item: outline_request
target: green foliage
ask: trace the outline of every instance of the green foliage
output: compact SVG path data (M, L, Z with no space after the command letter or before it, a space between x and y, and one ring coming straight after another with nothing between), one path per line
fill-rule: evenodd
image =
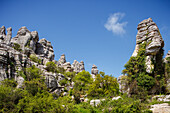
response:
M31 54L30 57L31 60L39 64L43 63L42 62L42 60L37 57L35 56L37 55Z
M58 113L63 113L64 111L63 107L62 106L58 104L57 100L54 100L53 96L49 93L48 92L45 92L41 93L37 93L36 96L32 96L28 95L24 97L24 98L20 100L17 106L18 112L23 112L34 113L45 112L43 113L47 112Z
M14 43L13 48L18 51L22 52L22 49L21 49L19 44L18 43Z
M13 80L15 79L6 79L0 83L2 84L2 85L7 87L11 87L15 88L17 86L17 82L15 81Z
M47 62L46 65L46 70L49 72L53 72L53 73L57 72L57 67L55 63L51 61L52 62Z
M154 65L154 71L153 69L151 74L150 74L146 72L145 61L146 56L145 53L146 50L145 49L147 44L152 43L150 42L146 43L145 41L144 43L140 44L138 53L136 57L131 57L129 61L125 64L125 68L122 72L122 73L127 75L129 81L128 81L130 89L130 93L133 94L141 93L140 92L140 90L137 90L142 88L146 90L146 91L150 91L154 86L159 87L157 92L161 92L163 87L165 86L164 77L163 65L162 58L163 54L163 50L160 50L160 53L156 55L156 59L154 60L152 60L152 65Z
M59 83L61 86L65 86L68 82L69 81L65 78L61 80L60 79Z
M65 74L65 71L63 67L57 67L57 66L54 62L50 61L51 62L47 62L46 65L46 69L48 72L59 73Z
M47 90L46 84L45 84L44 80L43 80L39 78L35 79L34 79L30 81L25 81L25 90L26 90L31 94L34 96L39 92L40 93L41 93L46 90Z
M0 86L0 112L10 113L12 112L16 112L16 106L19 101L22 97L22 93L24 93L19 89L17 89L13 88L17 85L16 84L14 81L10 80L5 80Z
M167 59L166 57L167 63L165 63L165 69L167 78L170 78L170 57L168 57Z
M140 73L138 78L137 79L137 85L143 87L147 90L151 89L154 85L155 84L155 80L151 75L150 77L147 73L145 76L145 73Z
M24 75L24 71L22 70L18 71L16 71L17 73L16 77L17 75L17 77L21 76L22 77L26 80L27 79L25 73Z
M108 109L111 108L111 113L140 113L144 112L147 113L151 113L151 112L149 109L148 111L147 104L144 104L140 102L141 101L135 98L131 98L126 95L123 95L122 98L117 99L119 100L111 100L109 99L101 103L100 108L101 109L106 109L104 110L106 113L109 112Z
M41 74L42 74L41 70L34 65L32 67L26 68L26 80L30 81L31 80L42 77Z
M17 71L20 73L17 75L21 76L23 73L25 76L24 88L22 89L16 89L16 81L12 80L8 80L8 79L1 82L0 89L0 112L11 113L16 112L24 112L28 113L41 112L63 113L65 112L65 110L59 102L59 100L55 100L53 96L48 91L47 87L39 69L34 66L25 69L25 72L21 71Z
M73 81L74 81L74 84L73 93L76 103L79 103L80 101L80 95L83 95L87 92L89 84L93 81L92 80L90 73L86 71L81 71L83 72L78 73L75 77Z
M105 75L105 73L104 72L100 72L100 74L96 75L95 81L90 85L88 92L88 96L93 97L98 97L96 98L107 96L113 96L118 94L119 92L119 86L117 82L117 79L111 76Z
M72 81L76 75L76 72L66 72L64 75L67 77L71 78Z

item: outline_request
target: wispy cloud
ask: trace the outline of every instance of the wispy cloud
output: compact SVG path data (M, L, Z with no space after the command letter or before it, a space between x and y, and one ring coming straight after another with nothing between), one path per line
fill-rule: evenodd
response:
M112 31L114 35L115 34L118 35L122 35L126 33L124 32L126 32L124 28L127 24L129 22L124 22L120 23L120 20L126 15L123 13L115 13L111 15L108 19L105 25L104 26L108 31Z

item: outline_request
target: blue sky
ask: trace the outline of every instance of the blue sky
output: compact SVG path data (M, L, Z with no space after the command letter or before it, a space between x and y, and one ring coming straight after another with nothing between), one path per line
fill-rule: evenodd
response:
M165 42L164 51L165 49L165 56L170 48L170 2L167 0L100 0L55 0L57 1L49 0L1 0L0 3L1 9L0 26L5 25L5 27L12 27L13 31L13 38L17 32L20 27L25 26L31 31L38 31L40 39L45 38L50 41L51 41L55 52L55 59L58 60L61 54L65 54L68 62L72 63L75 59L79 61L83 60L85 63L85 68L87 71L91 71L92 64L97 65L98 69L105 72L107 74L112 75L116 77L120 76L125 64L129 59L133 52L135 48L136 41L137 27L138 23L145 19L151 17L156 24L159 28L162 36Z

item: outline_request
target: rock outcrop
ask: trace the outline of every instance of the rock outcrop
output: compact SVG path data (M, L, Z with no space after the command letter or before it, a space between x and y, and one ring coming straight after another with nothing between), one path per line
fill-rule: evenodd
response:
M121 79L126 77L125 75L119 77L118 80L121 92L127 92L129 95L138 93L137 92L137 89L135 92L135 88L143 87L147 82L145 83L141 83L140 80L149 79L150 77L150 80L148 80L149 84L151 86L148 90L147 88L149 94L156 94L166 89L162 87L161 86L161 79L163 80L165 79L164 74L164 65L162 60L163 58L163 52L164 42L157 26L150 17L149 19L144 20L138 24L137 30L138 30L136 37L136 46L131 58L130 59L125 66L125 68L123 71L123 73L127 75L127 79L128 77L130 79L124 80ZM152 84L151 83L150 84L151 80L156 81L156 83ZM126 81L129 81L127 84ZM148 88L149 86L145 86ZM158 78L159 76L159 80Z
M146 46L146 52L145 50L146 56L146 63L145 61L146 67L146 72L151 73L152 73L153 68L154 70L154 65L152 63L152 59L155 60L156 60L156 56L158 53L159 55L161 50L164 46L164 42L157 26L152 20L153 19L149 18L145 20L143 20L143 21L139 23L137 28L138 32L136 38L136 46L134 51L132 55L134 57L136 57L139 49L139 45L142 43L146 42L147 43Z
M120 92L124 93L128 93L129 92L128 81L128 80L126 75L122 75L118 77L119 89Z
M73 63L71 66L70 62L66 62L66 59L65 54L62 54L60 58L57 63L58 66L63 68L67 71L65 72L73 72L73 71L77 73L75 74L77 74L82 71L86 69L84 67L84 63L82 60L80 63L76 60L75 59Z
M56 81L56 77L57 75L53 73L48 73L45 69L45 64L50 61L53 61L54 59L54 53L53 48L50 42L45 39L43 39L39 40L38 32L36 31L31 32L25 27L21 27L17 33L17 34L18 35L11 39L12 35L12 29L11 27L7 29L7 36L6 34L6 30L4 26L3 25L0 29L0 81L1 81L7 78L13 78L17 81L18 85L17 88L21 88L24 80L25 79L19 76L17 76L17 71L23 70L24 68L29 67L33 65L35 65L42 70L43 74L45 75L47 86L50 88L56 88L58 85L58 81ZM44 62L40 63L42 64L39 64L33 61L29 58L31 54L33 54L39 59ZM14 47L17 46L17 48Z
M12 37L12 28L11 27L7 28L7 36L6 34L6 30L5 26L2 26L0 29L0 41L1 43L5 43L5 44L9 45Z
M73 64L70 66L72 67L74 72L78 73L86 69L84 67L84 62L82 60L80 63L76 60L74 60Z
M91 71L92 78L95 80L95 76L98 74L98 70L96 65L93 64Z
M168 103L165 103L161 104L157 104L151 105L151 108L150 111L151 109L153 113L169 113L170 111L170 105L169 107Z

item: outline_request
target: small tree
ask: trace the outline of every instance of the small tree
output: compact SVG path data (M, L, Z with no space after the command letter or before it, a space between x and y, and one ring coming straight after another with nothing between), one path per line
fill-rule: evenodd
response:
M53 73L57 72L57 67L55 63L51 61L52 62L47 62L46 65L46 70L49 72L53 72Z

